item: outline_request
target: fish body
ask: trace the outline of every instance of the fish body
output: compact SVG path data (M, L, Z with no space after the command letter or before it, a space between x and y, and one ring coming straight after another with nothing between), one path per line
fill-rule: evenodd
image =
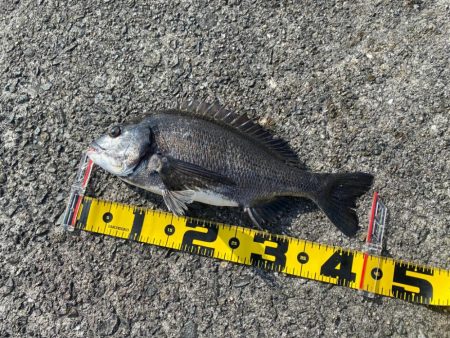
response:
M273 136L267 131L243 115L235 114L215 104L209 105L197 102L189 102L170 110L154 112L138 123L124 126L113 126L108 134L101 137L92 143L88 154L95 163L129 183L162 196L170 210L178 215L186 212L187 205L195 201L217 206L242 207L249 215L253 222L259 225L283 208L286 197L305 197L313 200L339 229L348 235L352 235L358 230L358 220L354 210L356 198L369 189L374 178L366 173L333 174L313 173L305 169L286 142Z

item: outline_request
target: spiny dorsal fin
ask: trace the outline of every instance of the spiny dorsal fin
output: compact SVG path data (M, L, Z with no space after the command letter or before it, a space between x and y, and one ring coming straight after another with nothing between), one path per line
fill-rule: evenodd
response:
M222 106L218 103L208 103L204 101L191 100L180 102L175 109L176 111L185 112L232 127L236 130L246 135L251 137L255 140L266 146L274 155L283 160L288 164L305 170L304 164L300 162L296 153L291 148L287 142L281 139L274 137L271 133L255 122L255 120L249 118L244 114L238 114L231 111Z

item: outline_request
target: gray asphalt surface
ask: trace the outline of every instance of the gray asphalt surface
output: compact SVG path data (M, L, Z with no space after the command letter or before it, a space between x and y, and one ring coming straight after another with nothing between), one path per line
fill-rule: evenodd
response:
M55 224L65 205L82 150L111 123L139 117L156 109L171 106L178 97L186 96L219 101L258 119L288 141L312 170L329 172L362 170L376 174L375 187L391 210L385 255L450 269L450 131L449 66L450 6L449 1L311 1L279 4L261 1L216 1L209 3L198 1L97 1L17 0L0 2L0 156L0 337L144 337L280 337L449 337L450 314L444 310L386 298L370 301L352 290L261 271L210 259L88 234L70 236ZM319 212L290 211L275 229L293 236L361 250L371 199L370 193L360 200L358 212L363 226L360 236L347 239ZM103 198L166 210L160 198L132 188L98 169L91 194ZM191 212L200 217L242 224L248 220L238 212L198 205Z

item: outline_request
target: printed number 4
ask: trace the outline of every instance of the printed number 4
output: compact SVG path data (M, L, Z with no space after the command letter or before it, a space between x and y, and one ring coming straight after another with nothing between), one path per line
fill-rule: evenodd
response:
M353 254L349 252L344 252L336 251L322 266L320 271L321 275L333 278L337 278L339 284L347 284L350 282L354 282L356 278L356 274L352 272Z

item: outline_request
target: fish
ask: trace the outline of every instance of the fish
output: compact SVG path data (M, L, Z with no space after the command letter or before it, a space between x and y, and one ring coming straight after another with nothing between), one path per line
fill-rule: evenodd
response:
M184 215L188 210L189 203L198 202L215 206L242 208L256 226L261 227L267 224L270 219L289 207L288 200L298 197L311 199L341 232L348 236L354 236L359 228L356 210L356 200L370 189L374 178L371 174L362 172L342 173L318 173L307 170L296 153L284 139L277 137L244 114L235 113L216 102L212 103L193 100L179 103L173 108L152 112L138 121L110 126L107 132L92 142L87 151L87 155L94 163L127 183L162 196L167 207L174 215Z

